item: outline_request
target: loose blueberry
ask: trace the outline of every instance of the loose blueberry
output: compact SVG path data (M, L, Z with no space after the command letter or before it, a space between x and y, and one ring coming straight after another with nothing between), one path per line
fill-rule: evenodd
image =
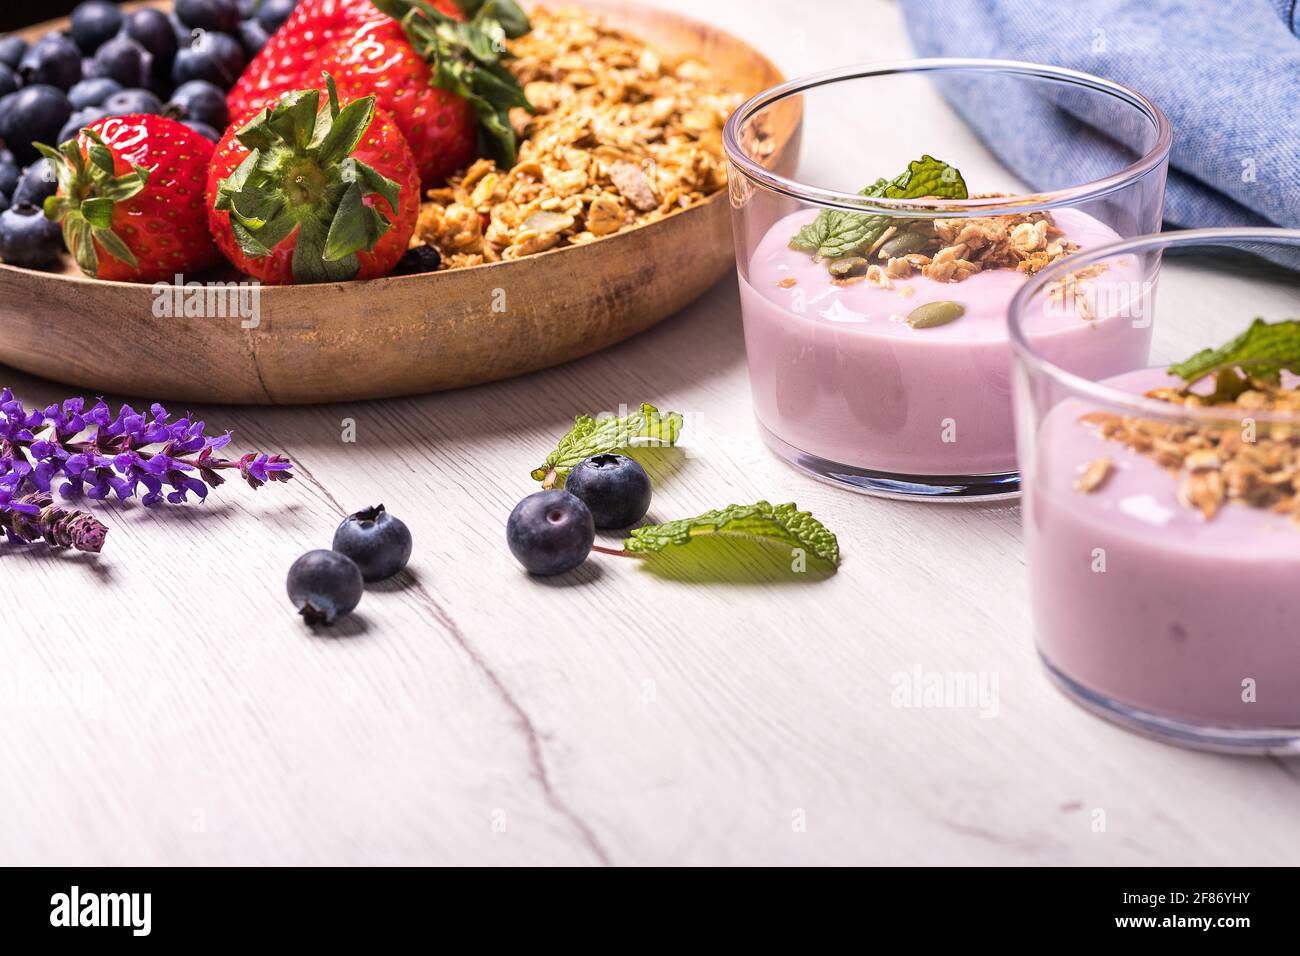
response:
M9 67L16 70L28 47L27 42L21 37L13 35L0 36L0 62Z
M2 214L10 208L10 199L0 192L0 214Z
M262 0L237 0L237 4L239 11L240 20L246 20L254 18L256 15L258 7Z
M648 511L652 496L651 482L643 467L633 459L620 454L603 454L586 459L571 471L565 483L565 490L582 500L590 510L597 528L606 529L622 529L630 527L642 519Z
M358 606L363 594L364 586L361 571L351 559L337 551L321 549L308 552L295 561L288 572L287 589L290 600L308 624L332 625L338 617L348 614Z
M42 158L25 170L12 196L13 206L24 202L41 208L46 198L57 193L57 178L48 160Z
M167 113L183 120L193 120L224 131L229 124L229 115L225 94L220 87L203 80L194 80L179 86L172 95L168 104Z
M148 86L152 69L152 57L140 43L128 36L120 35L105 43L94 55L96 76L111 78L125 88L142 88Z
M83 80L75 85L68 93L68 99L74 109L82 109L92 106L102 105L111 96L122 91L122 87L114 80L104 77L98 77Z
M109 97L103 105L109 115L117 116L135 114L161 115L164 106L160 100L152 91L141 89L124 90Z
M370 582L384 580L397 574L405 568L412 554L413 544L411 533L404 523L387 512L382 504L349 516L337 528L332 541L332 548L352 559L360 568L365 581Z
M222 137L222 133L209 125L195 120L185 120L181 123L213 143L219 143Z
M176 0L175 11L180 21L192 30L231 32L236 28L240 20L240 13L237 0Z
M82 79L82 53L69 37L57 33L48 35L27 50L19 64L18 71L25 85L43 84L67 90Z
M401 258L394 269L393 275L414 275L434 272L439 269L441 262L441 255L435 247L423 245L408 250Z
M126 114L112 111L106 106L91 106L73 113L65 125L61 128L55 142L61 144L78 136L82 129L110 116Z
M35 162L40 155L31 144L36 141L49 144L57 141L58 133L71 116L72 108L63 91L47 85L35 85L26 87L0 102L0 137L13 152L20 165L25 166Z
M533 494L522 500L511 513L507 525L507 542L516 559L532 574L547 576L565 573L581 565L589 555L594 542L595 528L591 512L581 500L563 490L548 490Z
M9 197L13 196L21 178L22 172L13 154L8 149L0 148L0 194Z
M0 214L0 260L12 265L34 269L45 268L57 263L64 248L62 231L58 224L47 218L41 209L31 204L17 204Z
M114 36L122 29L124 19L121 11L117 5L106 0L87 0L76 7L72 12L70 31L72 39L84 54L89 55L94 53L101 45Z
M159 10L150 8L133 11L126 17L125 34L143 47L153 58L153 71L156 77L166 78L169 84L173 64L181 43L167 15ZM188 45L191 39L187 31L184 44Z
M250 60L256 56L269 40L269 35L257 20L248 20L240 23L236 32L246 58Z
M257 14L257 20L269 34L274 34L294 11L298 4L298 0L263 0Z
M228 91L242 72L246 63L246 58L239 42L226 34L214 32L204 32L189 45L178 52L173 68L173 82L178 86L193 80L204 80Z
M21 87L22 83L21 79L17 73L10 67L6 64L0 63L0 97L6 96L17 91Z

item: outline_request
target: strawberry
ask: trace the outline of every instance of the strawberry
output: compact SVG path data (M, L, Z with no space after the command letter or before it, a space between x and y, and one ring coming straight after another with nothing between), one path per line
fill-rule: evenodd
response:
M400 23L385 16L381 20L369 22L327 48L321 59L337 74L341 92L346 96L360 96L373 91L406 137L416 157L422 184L431 188L443 184L451 174L469 165L475 157L478 143L476 110L467 100L447 90L432 85L429 66L409 43Z
M159 116L134 114L99 120L56 149L37 143L37 148L55 167L59 184L57 194L45 200L45 215L62 224L64 240L81 269L88 275L105 280L151 282L206 271L221 261L207 228L204 186L214 146L204 137L176 121Z
M239 269L270 284L298 284L372 278L387 275L406 251L415 228L420 203L419 180L412 152L391 118L377 108L373 95L341 105L334 80L327 77L326 100L316 88L287 93L274 105L257 110L229 129L217 147L208 176L209 226L222 253Z
M227 96L230 116L239 116L276 101L284 93L314 86L326 64L320 59L322 51L338 37L346 35L368 22L384 20L388 18L369 0L302 0L285 22L250 63Z
M414 152L424 186L440 186L450 174L472 162L480 137L506 167L514 164L516 143L508 115L512 107L529 107L517 80L499 61L506 56L502 38L522 36L530 28L527 18L511 0L304 0L241 77L227 99L233 115L274 100L281 92L311 85L321 70L337 75L340 91L348 98L374 94L380 107L391 114Z

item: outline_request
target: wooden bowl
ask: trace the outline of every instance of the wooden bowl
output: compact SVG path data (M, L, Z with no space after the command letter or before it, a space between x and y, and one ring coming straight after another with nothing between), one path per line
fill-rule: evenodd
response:
M260 290L260 321L254 329L237 318L158 317L152 286L92 280L75 273L55 274L0 265L0 363L91 391L200 402L252 404L296 404L417 394L497 380L576 359L641 332L693 301L727 273L734 261L726 190L697 205L661 220L579 246L559 249L522 259L427 275L298 287L265 287ZM749 96L783 79L765 56L727 33L668 12L620 0L575 0L666 52L695 54L735 88ZM778 149L797 137L793 128L772 131ZM23 31L31 37L64 24L60 20Z

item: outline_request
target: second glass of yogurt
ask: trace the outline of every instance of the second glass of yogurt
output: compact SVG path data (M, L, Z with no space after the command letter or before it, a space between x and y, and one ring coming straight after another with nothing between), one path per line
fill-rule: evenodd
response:
M932 59L857 67L794 80L756 96L732 115L725 132L746 351L756 415L763 438L776 454L807 473L856 491L893 497L979 500L1015 495L1019 489L1012 418L1007 313L1012 296L1036 273L1079 252L1159 229L1171 139L1166 117L1144 97L1109 81L1065 69L1006 61ZM1101 376L1132 367L1149 348L1149 330L1129 321L1128 294L1150 289L1159 263L1136 258L1107 269L1072 272L1045 310L1053 350L1087 373Z

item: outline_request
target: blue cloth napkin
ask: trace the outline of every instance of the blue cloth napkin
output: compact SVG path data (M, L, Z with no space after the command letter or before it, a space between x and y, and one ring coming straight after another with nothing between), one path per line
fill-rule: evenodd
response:
M903 14L918 56L972 56L1024 60L1069 67L1111 79L1147 96L1166 113L1174 129L1165 213L1166 223L1178 227L1269 225L1300 227L1300 5L1294 0L1095 0L1084 3L1044 3L1039 0L902 0ZM1020 125L1015 136L988 135L989 145L1008 166L1035 189L1052 188L1043 178L1041 157L1050 151L1050 130L1031 124ZM958 104L975 128L991 132L996 104L973 101Z

